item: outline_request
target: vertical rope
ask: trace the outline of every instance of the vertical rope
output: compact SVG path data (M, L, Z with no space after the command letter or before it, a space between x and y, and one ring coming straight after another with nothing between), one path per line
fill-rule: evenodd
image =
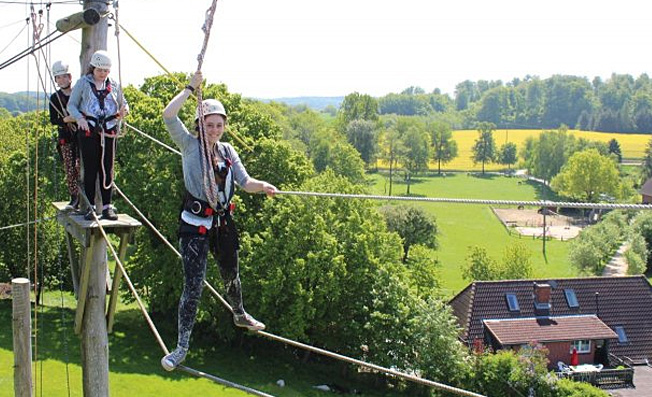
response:
M119 12L119 4L118 0L115 0L113 5L115 12L115 32L117 48L118 68L118 81L120 88L120 97L116 99L118 99L118 111L120 111L124 103L125 103L124 96L121 73L121 56L120 35ZM116 136L120 136L123 122L123 117L119 117L117 127L117 131Z
M217 186L213 169L213 156L212 149L209 145L206 135L205 130L204 116L202 102L201 84L197 89L199 138L200 142L199 146L201 162L203 186L208 202L215 211L218 205L218 195ZM197 71L200 71L203 64L205 54L210 36L217 0L213 0L211 6L206 12L206 17L205 22L202 28L204 32L204 38L202 48L197 58L198 62Z
M34 372L36 377L39 372L38 361L39 354L38 349L38 310L39 306L38 297L40 296L38 292L39 288L38 267L38 225L34 223L34 267L33 271L34 293L35 298L34 305ZM38 182L39 166L38 162L39 148L38 142L39 140L39 128L36 124L34 130L35 138L34 153L35 157L34 164L34 184L33 207L34 219L38 218ZM43 25L41 20L42 10L40 10L37 24L37 16L32 3L31 11L33 30L32 50L35 51L40 39L40 34L43 28ZM37 84L36 95L37 93L36 104L36 114L38 115L40 105L40 90ZM35 381L34 386L35 395L39 395L39 389L42 394L42 385ZM39 59L35 57L36 62L35 67L40 72ZM38 116L36 121L38 123Z

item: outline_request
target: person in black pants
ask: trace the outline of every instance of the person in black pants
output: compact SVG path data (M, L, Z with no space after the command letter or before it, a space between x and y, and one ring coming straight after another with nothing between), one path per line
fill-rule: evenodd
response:
M84 188L86 196L91 204L95 201L95 182L98 175L100 180L100 191L102 199L102 218L112 220L118 219L114 208L111 204L116 137L119 119L128 114L128 107L119 84L108 77L111 66L111 59L105 51L97 51L92 55L87 73L76 83L72 91L68 105L68 111L75 119L77 123L81 154L83 162ZM93 208L84 217L88 220L93 219Z
M276 186L249 176L235 148L228 143L220 141L227 125L227 113L222 103L215 99L207 99L202 102L202 110L204 127L204 138L198 138L189 132L178 117L178 112L190 95L202 82L202 74L198 70L192 78L190 84L172 99L163 112L163 117L172 140L181 149L184 180L186 191L180 216L179 241L183 261L184 285L178 308L178 336L176 349L162 358L161 363L165 370L171 371L184 361L189 348L189 342L194 323L206 273L208 251L217 260L226 292L226 297L232 307L234 325L253 331L259 331L265 329L265 324L257 320L244 310L238 260L239 240L231 203L236 185L250 193L263 192L272 197L277 191ZM199 130L200 114L198 110L195 119L195 131ZM200 139L204 139L209 153L200 152L202 144ZM214 182L210 180L210 173L214 174ZM206 173L202 170L206 163Z
M67 210L74 210L78 208L78 201L79 157L76 133L75 119L69 115L66 109L72 90L71 84L72 80L72 76L69 72L69 65L57 60L52 66L51 70L59 89L50 96L49 105L49 114L51 124L56 125L58 129L57 149L63 162L67 185L70 196L70 201L65 208Z

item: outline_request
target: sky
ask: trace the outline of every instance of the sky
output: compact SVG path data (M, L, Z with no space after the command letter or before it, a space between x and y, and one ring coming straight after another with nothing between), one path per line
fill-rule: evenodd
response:
M652 72L652 6L641 1L569 0L463 0L447 1L425 0L219 0L203 68L204 76L210 83L225 83L230 91L254 98L272 98L306 96L344 96L353 92L381 96L413 86L419 86L429 92L436 88L452 95L457 84L465 80L500 80L504 82L530 75L546 78L556 73L606 79L613 73L637 75ZM169 70L190 73L195 71L204 36L201 29L210 0L119 0L119 23ZM29 5L0 0L0 63L23 50L31 43L24 20L29 14ZM165 73L122 31L119 35L122 85L141 85L144 78ZM0 71L0 92L14 92L38 89L34 57L29 57ZM74 31L51 44L51 61L68 59L76 80L78 76L81 31ZM80 3L57 4L57 0L51 0L50 32L56 20L82 10ZM108 50L116 57L117 42L114 28L109 27ZM46 2L34 1L37 11ZM116 61L111 76L118 78Z

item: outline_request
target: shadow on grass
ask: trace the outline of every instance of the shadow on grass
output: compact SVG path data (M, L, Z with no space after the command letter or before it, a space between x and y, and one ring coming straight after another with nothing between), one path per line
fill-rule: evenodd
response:
M313 356L309 363L303 363L299 358L300 352L283 346L279 348L277 343L243 332L233 345L216 339L198 335L191 341L192 347L184 364L218 377L280 396L302 395L307 396L323 395L311 388L316 384L335 383L347 389L365 390L365 395L387 395L373 387L374 377L349 374L343 377L340 371L342 367L334 363L331 359ZM160 363L163 352L138 309L123 309L117 313L113 333L109 335L109 368L112 373L155 375L174 381L183 381L192 376L179 371L168 373L161 368ZM53 360L81 365L80 352L81 343L73 328L75 310L53 307L41 307L38 317L39 328L38 339L38 360ZM0 348L12 351L12 300L0 300ZM173 348L176 340L176 321L172 318L152 318L168 348ZM276 386L277 379L284 379L289 386L281 389Z
M533 187L535 191L535 196L537 200L559 201L563 201L561 197L557 195L554 191L550 189L550 187L539 182L531 180L523 181L526 184Z

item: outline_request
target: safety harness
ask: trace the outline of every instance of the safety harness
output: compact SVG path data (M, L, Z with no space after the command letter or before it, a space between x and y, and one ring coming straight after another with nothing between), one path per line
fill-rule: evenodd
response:
M95 125L94 131L109 137L115 137L117 129L115 125L112 129L107 128L107 123L118 118L120 113L116 113L108 116L105 115L105 99L111 94L112 90L111 80L107 77L105 87L102 91L97 89L95 84L93 81L89 81L90 86L93 93L97 99L101 112L99 116L97 117L85 114L83 114L86 119L93 122ZM86 131L86 136L90 137L91 133L90 129Z
M213 169L218 183L218 205L216 209L212 208L208 202L195 197L190 192L186 191L184 197L181 211L186 211L196 216L203 218L207 218L213 216L213 227L223 228L232 225L232 215L235 209L235 204L231 201L234 194L234 180L231 168L232 164L232 157L229 149L218 142L217 150L224 160L224 164L220 165L214 162ZM196 226L180 221L179 234L193 234L206 235L208 231L205 226Z

